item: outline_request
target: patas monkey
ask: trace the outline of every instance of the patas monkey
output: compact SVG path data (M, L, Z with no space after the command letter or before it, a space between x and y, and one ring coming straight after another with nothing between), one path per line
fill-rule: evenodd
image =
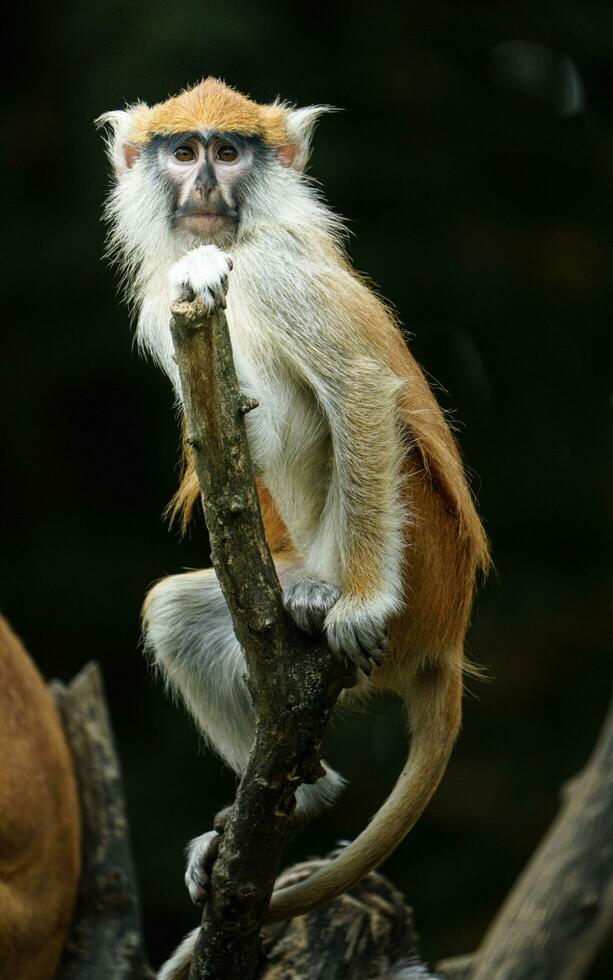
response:
M452 435L422 373L406 347L392 313L351 268L342 246L342 226L303 174L314 126L324 107L296 109L279 102L261 106L214 79L209 79L153 108L141 103L100 117L110 127L109 152L117 178L108 203L112 253L122 261L129 296L138 305L138 341L166 371L180 395L169 327L169 307L175 299L199 296L210 310L225 306L240 384L260 405L246 417L251 454L258 475L267 534L283 586L286 606L301 629L323 630L332 649L350 658L361 670L357 694L391 690L407 702L411 753L392 793L364 831L329 867L304 882L273 893L269 914L275 920L307 912L344 891L386 858L418 819L441 779L460 723L464 640L477 570L488 565L488 548ZM245 768L254 730L241 653L213 570L166 577L150 591L143 610L146 645L219 754L239 774ZM193 900L203 900L219 835L214 830L192 843L186 879ZM297 814L310 816L337 796L343 780L329 767L323 779L296 792ZM188 449L186 470L174 507L188 513L199 493Z

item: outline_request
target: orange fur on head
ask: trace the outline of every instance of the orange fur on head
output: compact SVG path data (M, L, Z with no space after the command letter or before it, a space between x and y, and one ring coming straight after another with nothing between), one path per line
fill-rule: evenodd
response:
M267 144L274 147L286 145L288 139L286 124L286 109L280 104L262 105L248 98L218 79L210 77L176 96L151 107L144 105L135 107L134 119L129 136L130 142L139 145L146 144L153 136L210 129L259 137Z

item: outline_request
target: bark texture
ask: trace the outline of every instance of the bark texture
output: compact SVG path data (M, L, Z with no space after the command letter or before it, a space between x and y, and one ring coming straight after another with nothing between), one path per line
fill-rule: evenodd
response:
M436 971L446 980L467 980L476 966L477 960L475 954L467 954L449 958L436 963Z
M412 913L400 893L379 873L371 873L352 889L324 907L308 915L265 926L263 946L267 961L258 973L258 980L368 980L387 976L398 963L417 962L417 938L413 925ZM293 867L280 876L279 883L289 884L303 879L335 857L331 854L328 859L316 859ZM425 980L429 975L425 970L422 975Z
M153 980L154 975L147 963L143 948L140 909L129 841L120 770L105 700L101 674L97 664L90 663L66 686L55 680L49 685L58 705L73 757L78 786L82 827L82 874L73 922L55 980Z
M193 450L210 541L213 563L247 662L249 688L257 719L255 743L231 813L213 874L211 898L205 908L192 965L191 980L252 980L261 956L259 930L269 902L294 807L294 793L300 782L314 782L322 773L320 761L322 735L340 691L353 683L354 671L333 656L323 641L315 642L299 632L283 610L281 590L265 538L245 431L244 415L256 406L238 388L225 315L221 312L208 317L199 301L174 305L171 328L182 389L189 442Z
M613 921L613 703L612 699L601 735L585 768L566 788L562 809L507 899L480 947L476 968L470 974L471 980L577 980L583 976Z

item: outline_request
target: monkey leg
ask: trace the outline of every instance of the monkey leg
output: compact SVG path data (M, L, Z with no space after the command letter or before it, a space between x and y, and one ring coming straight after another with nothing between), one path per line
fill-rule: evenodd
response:
M245 680L246 666L242 651L234 633L230 615L214 571L209 569L169 577L156 584L147 596L143 611L145 645L170 688L179 693L212 747L239 776L245 770L255 731L254 715ZM198 903L206 900L210 875L225 821L225 810L217 816L213 830L195 839L189 846L186 882L191 898ZM313 785L301 785L296 792L296 818L301 824L335 801L343 786L342 777L325 765L326 774ZM289 571L285 563L279 570L284 580Z

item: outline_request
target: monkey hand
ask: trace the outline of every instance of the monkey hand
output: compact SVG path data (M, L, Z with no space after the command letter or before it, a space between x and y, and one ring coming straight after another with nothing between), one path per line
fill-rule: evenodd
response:
M218 309L225 309L228 284L228 276L233 266L231 257L216 246L210 244L197 247L186 254L170 268L169 275L173 301L200 299L209 314Z
M297 578L297 579L284 588L283 597L284 607L299 628L310 634L316 634L323 632L325 617L341 595L339 587L325 581L309 577Z
M348 658L368 675L372 672L373 663L378 666L382 663L383 657L388 641L388 619L395 610L396 604L392 597L380 596L369 599L361 599L346 593L334 605L326 615L324 629L329 645L333 651Z

